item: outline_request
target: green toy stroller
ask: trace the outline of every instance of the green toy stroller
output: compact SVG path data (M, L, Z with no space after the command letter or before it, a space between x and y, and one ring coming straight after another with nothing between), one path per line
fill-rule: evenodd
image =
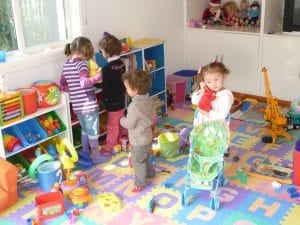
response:
M190 134L190 151L187 166L187 174L184 191L182 195L182 203L185 207L189 202L188 194L188 190L191 189L210 190L212 195L210 206L211 209L215 210L219 208L219 200L217 196L218 187L224 185L223 165L224 157L224 153L226 152L229 145L230 137L230 132L225 121L209 121L203 123L192 130Z

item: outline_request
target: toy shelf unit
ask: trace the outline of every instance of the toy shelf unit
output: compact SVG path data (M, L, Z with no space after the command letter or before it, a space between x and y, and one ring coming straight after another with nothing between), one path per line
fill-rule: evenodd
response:
M152 77L152 87L150 91L150 96L152 96L154 100L156 111L157 116L163 116L167 112L166 89L165 65L164 50L164 40L157 39L151 38L143 38L132 42L133 47L142 49L143 55L143 61L144 63L143 68L151 73Z
M43 108L39 108L36 112L26 116L20 119L10 123L6 125L0 126L0 157L7 158L27 150L51 140L56 138L61 139L66 138L71 140L69 106L66 95L62 93L60 101L57 105L51 107Z
M133 48L129 51L121 54L121 57L124 62L126 66L126 70L137 68L146 70L150 72L153 78L152 82L152 86L150 94L154 99L156 111L158 116L163 116L166 112L166 91L165 70L164 47L164 40L157 39L151 38L143 38L133 41L132 44ZM101 53L96 53L95 57L97 64L102 68L107 62Z
M224 22L211 22L213 23L208 22L208 24L203 24L202 20L202 16L204 12L208 7L210 1L190 0L184 0L184 22L186 29L200 29L213 30L217 30L221 31L222 30L232 32L260 33L262 25L238 25L237 23L230 25L225 25ZM240 0L222 0L220 7L221 8L228 2L235 2L236 9L240 9ZM262 18L264 14L263 12L265 3L265 0L259 0L261 16L259 17ZM250 5L253 1L249 0ZM259 23L262 24L262 21Z

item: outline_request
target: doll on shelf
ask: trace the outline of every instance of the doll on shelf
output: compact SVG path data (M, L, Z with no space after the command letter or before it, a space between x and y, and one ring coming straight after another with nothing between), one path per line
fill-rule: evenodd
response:
M253 1L250 6L249 10L250 24L254 26L259 26L260 24L260 14L261 10L260 9L260 5L258 1Z
M239 25L242 26L247 26L249 23L249 15L248 11L249 5L249 1L247 0L241 0L240 3L239 20Z
M205 9L205 10L202 15L202 20L201 20L203 24L208 24L212 25L217 24L221 24L221 0L210 0L209 5L209 7Z
M239 18L238 17L238 9L237 4L233 1L229 1L224 4L222 8L223 16L223 24L228 25L226 26L231 26L238 25Z

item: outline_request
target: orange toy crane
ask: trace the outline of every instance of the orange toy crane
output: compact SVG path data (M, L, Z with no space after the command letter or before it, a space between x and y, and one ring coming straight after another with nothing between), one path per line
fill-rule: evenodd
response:
M286 140L292 140L292 136L290 135L286 132L287 128L287 118L283 116L283 115L279 108L277 99L273 98L270 87L267 71L268 70L264 67L262 70L264 77L265 89L267 101L267 105L264 112L265 125L265 129L260 133L263 138L262 137L263 142L270 142L268 141L264 141L264 137L272 137L272 143L275 143L276 139L278 136L282 136L286 138Z

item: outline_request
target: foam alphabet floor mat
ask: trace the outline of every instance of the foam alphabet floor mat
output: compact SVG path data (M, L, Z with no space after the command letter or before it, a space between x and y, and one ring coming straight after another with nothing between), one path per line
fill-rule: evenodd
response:
M180 154L173 158L167 159L159 157L155 157L156 176L148 181L149 183L144 190L138 193L131 192L133 185L133 170L128 165L128 152L116 153L110 162L93 167L86 171L88 175L88 189L92 197L88 203L79 210L79 215L70 218L69 214L75 208L67 197L64 201L65 209L65 214L51 219L44 220L39 224L52 225L83 224L94 225L158 225L197 225L201 224L214 225L300 225L300 197L292 197L289 190L293 189L294 193L300 193L300 188L291 184L281 184L275 187L272 180L251 176L246 172L256 160L268 158L272 162L280 162L292 167L293 154L295 142L300 135L298 130L291 131L294 139L288 142L281 140L279 144L265 144L260 141L259 133L262 129L261 125L232 119L231 124L231 142L229 150L229 156L225 158L224 172L229 181L227 185L218 188L217 197L221 206L216 210L210 209L210 200L212 195L209 191L196 189L189 190L189 197L187 206L182 204L182 194L184 190L187 173L186 169L188 154ZM0 225L17 225L28 224L27 219L37 217L37 208L35 204L35 197L41 193L39 187L19 192L17 203L8 209L0 213ZM120 202L120 208L117 208L112 212L100 206L98 196L104 193L113 193ZM177 131L185 127L191 128L191 123L186 121L172 118L162 118L158 127L158 133L164 130L164 124L170 123ZM151 211L151 200L155 203Z

